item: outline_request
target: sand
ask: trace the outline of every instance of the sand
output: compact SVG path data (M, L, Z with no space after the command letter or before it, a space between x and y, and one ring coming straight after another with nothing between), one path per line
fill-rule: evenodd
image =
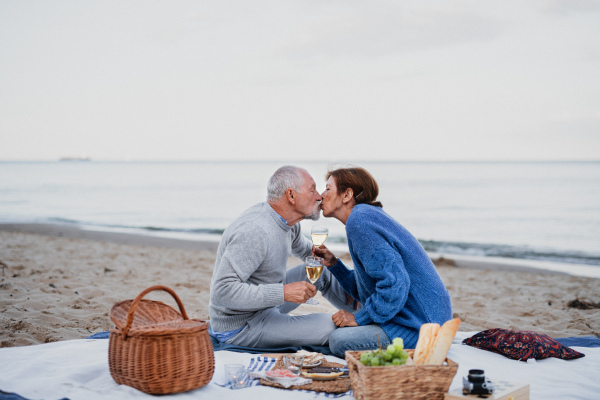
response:
M118 301L133 298L145 288L159 284L172 288L182 300L191 318L208 319L209 288L215 257L215 244L103 232L82 231L72 226L30 225L0 225L0 347L22 346L81 338L110 329L113 325L109 318L110 308ZM535 331L557 337L600 335L600 308L581 309L568 306L569 302L576 299L593 306L600 303L600 279L529 270L491 270L484 262L473 268L454 267L451 259L438 265L438 270L451 295L454 315L462 320L460 331L474 331L493 328ZM294 313L335 312L324 298L317 296L321 304L316 306L302 305ZM168 294L156 291L147 297L176 306ZM294 266L298 261L291 259L287 266ZM350 263L348 256L343 254L346 263Z

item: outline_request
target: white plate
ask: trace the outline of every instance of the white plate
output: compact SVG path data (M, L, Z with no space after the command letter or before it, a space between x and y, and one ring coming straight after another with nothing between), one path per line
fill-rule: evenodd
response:
M320 360L315 363L309 364L303 364L302 367L304 369L308 369L313 368L322 364L322 360Z

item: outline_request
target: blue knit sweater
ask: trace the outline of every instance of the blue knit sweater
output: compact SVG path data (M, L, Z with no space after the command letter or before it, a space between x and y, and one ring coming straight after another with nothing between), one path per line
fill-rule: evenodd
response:
M391 340L396 337L402 337L407 348L415 348L420 327L424 323L435 322L441 324L452 318L450 297L433 264L421 245L412 234L380 208L360 203L354 207L346 223L346 231L350 253L354 264L354 270L350 270L339 260L330 270L350 294L364 306L354 315L358 325L379 324Z

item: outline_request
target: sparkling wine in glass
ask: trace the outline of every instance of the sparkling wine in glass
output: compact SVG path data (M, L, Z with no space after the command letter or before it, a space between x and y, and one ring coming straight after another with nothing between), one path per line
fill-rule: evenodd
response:
M318 257L308 256L305 261L305 270L309 281L313 284L318 280L321 275L323 271L324 265L324 260L322 257ZM306 304L316 305L320 303L313 298L311 298L306 301Z
M328 235L329 231L327 227L321 226L313 226L311 230L311 239L314 246L319 247L324 243Z

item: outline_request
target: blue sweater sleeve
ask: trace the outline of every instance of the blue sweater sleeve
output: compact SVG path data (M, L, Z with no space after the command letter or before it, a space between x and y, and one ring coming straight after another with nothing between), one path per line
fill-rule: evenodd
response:
M370 251L364 252L365 249L361 247L362 252L354 255L361 259L365 272L375 283L375 291L364 301L362 309L355 314L356 322L360 325L365 325L374 322L380 324L384 323L390 320L400 312L404 306L408 297L408 293L410 285L410 279L404 267L403 261L399 254L388 246L376 248L372 248Z
M339 282L345 291L352 296L355 300L359 300L359 294L357 288L355 276L354 271L350 269L338 258L336 264L329 268L329 270L335 277Z

